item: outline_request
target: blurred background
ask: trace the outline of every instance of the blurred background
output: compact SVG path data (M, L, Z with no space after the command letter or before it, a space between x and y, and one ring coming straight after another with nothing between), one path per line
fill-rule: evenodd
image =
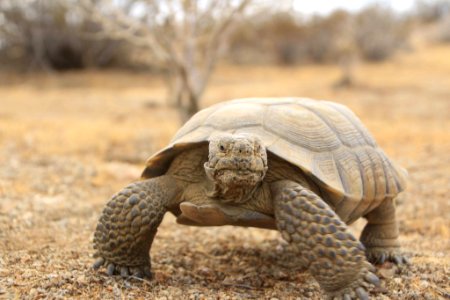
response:
M291 96L333 100L349 106L363 121L389 156L408 169L410 176L409 190L398 200L401 240L415 264L407 270L388 265L377 270L387 288L374 292L377 299L445 299L449 298L450 200L450 0L349 1L181 0L0 0L0 298L63 298L67 297L201 299L208 298L297 298L320 299L319 287L308 276L287 263L295 260L284 252L284 246L277 233L258 229L231 228L197 228L177 226L171 216L166 217L152 249L155 280L151 282L127 281L108 278L90 271L92 233L104 204L112 194L139 177L147 157L167 144L178 128L199 109L233 98ZM364 226L362 221L351 228L357 232Z

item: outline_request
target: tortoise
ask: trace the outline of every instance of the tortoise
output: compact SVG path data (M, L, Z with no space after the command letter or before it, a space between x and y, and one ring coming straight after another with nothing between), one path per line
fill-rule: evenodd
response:
M108 275L151 277L150 248L158 227L165 213L170 210L177 218L177 223L196 226L212 226L231 225L277 229L298 253L301 262L317 281L328 297L341 299L368 299L368 288L381 284L370 261L375 264L389 261L405 265L408 261L400 250L395 212L395 197L406 188L407 172L389 159L354 113L344 105L304 98L248 98L219 103L195 114L176 134L169 145L149 158L140 180L127 186L112 197L104 209L94 235L94 246L96 250L94 268L105 266ZM361 217L368 220L359 240L346 227Z

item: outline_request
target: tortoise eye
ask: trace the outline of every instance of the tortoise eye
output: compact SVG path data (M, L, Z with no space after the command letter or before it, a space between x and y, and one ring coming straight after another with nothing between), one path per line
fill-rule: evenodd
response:
M219 148L221 152L224 152L225 151L225 147L222 145L220 145Z

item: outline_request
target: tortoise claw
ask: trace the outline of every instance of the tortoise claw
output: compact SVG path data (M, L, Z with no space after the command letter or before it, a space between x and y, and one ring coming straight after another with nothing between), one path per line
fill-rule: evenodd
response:
M404 256L403 257L403 263L407 265L410 265L411 263L409 259L410 258L408 258Z
M121 267L120 272L121 277L123 277L124 278L129 277L129 272L128 267Z
M395 264L397 265L401 265L403 264L405 265L409 265L410 263L409 259L407 257L400 255L395 255L393 259Z
M365 300L369 300L369 294L368 292L372 285L373 286L380 287L380 279L373 273L369 269L370 263L365 263L360 277L346 286L339 290L335 290L328 294L328 299L349 300L354 299Z
M151 270L149 266L145 266L144 269L144 274L147 278L151 279L153 276L151 272Z
M112 276L114 273L115 269L115 265L113 263L109 263L107 267L106 273L107 271L108 276Z
M95 270L99 269L105 262L105 259L102 257L99 258L93 263L92 268Z
M132 274L132 276L139 278L143 278L144 277L143 270L142 272L141 268L137 267L134 267L130 269L130 270Z
M384 253L380 253L382 254L378 257L377 261L379 264L383 264L384 263L386 259L386 254Z
M402 257L398 256L394 256L393 259L395 264L397 265L401 265L403 262L403 261Z
M380 248L370 249L370 248L366 251L366 255L368 259L368 260L374 264L382 264L387 261L393 262L397 265L409 264L409 260L400 252L398 248Z
M368 294L364 288L360 287L359 287L355 290L357 297L361 300L369 300L369 298Z
M380 284L380 279L374 274L370 272L366 274L364 278L365 278L366 281L376 286L377 287L379 287L381 283Z
M102 257L96 260L92 265L93 269L97 270L102 266L106 266L106 275L111 276L118 274L123 278L131 277L142 278L146 277L150 279L152 278L152 274L150 264L130 267L129 266L119 265L109 261Z

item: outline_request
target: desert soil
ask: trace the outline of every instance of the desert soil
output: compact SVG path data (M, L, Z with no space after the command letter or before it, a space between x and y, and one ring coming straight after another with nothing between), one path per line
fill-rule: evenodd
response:
M166 215L152 249L154 279L150 281L106 276L104 270L94 271L89 267L93 261L92 236L97 220L108 198L126 184L138 179L146 158L167 143L180 125L176 111L164 106L164 88L162 80L156 76L121 72L90 72L79 73L24 75L1 74L0 94L0 299L57 299L62 298L133 299L321 299L323 295L310 275L298 268L295 257L275 231L231 227L199 228L176 225L174 217ZM347 105L357 113L389 156L408 169L410 176L408 190L399 198L398 213L402 244L412 263L409 267L397 267L387 263L377 268L377 273L382 279L382 287L370 291L373 299L450 299L450 46L427 48L399 56L391 62L373 65L363 64L358 67L358 83L354 88L334 89L333 84L339 77L339 68L328 66L306 66L287 68L268 66L221 66L213 78L201 106L233 98L252 96L303 96L336 101ZM360 221L351 227L356 234L360 231L365 222Z

